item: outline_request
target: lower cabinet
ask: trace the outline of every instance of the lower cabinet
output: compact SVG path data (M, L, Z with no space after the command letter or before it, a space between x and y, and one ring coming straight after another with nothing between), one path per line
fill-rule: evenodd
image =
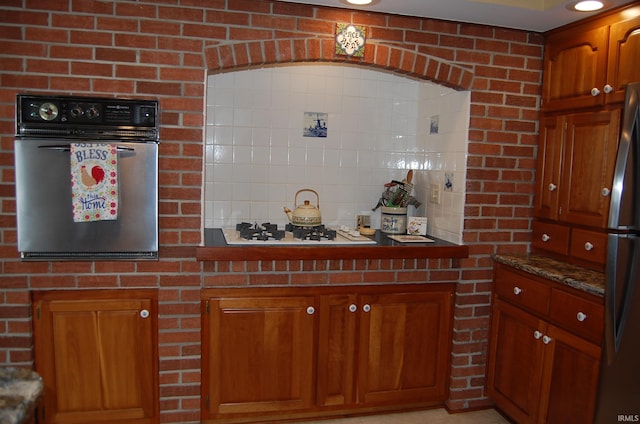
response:
M228 289L208 289L203 291L203 373L202 396L203 419L218 422L246 422L329 415L345 412L370 411L442 404L447 399L452 327L453 284L413 285Z
M159 421L158 394L157 309L157 293L152 290L132 290L88 291L67 291L33 292L35 369L42 377L45 385L43 399L38 409L38 422L59 424L86 423L151 424Z
M594 299L567 293L541 278L527 277L525 273L514 271L503 265L497 263L495 278L496 299L493 304L488 366L487 385L488 394L502 411L519 424L528 423L570 423L581 424L593 421L601 350L601 346L597 341L602 337L603 305ZM558 303L555 299L565 300Z

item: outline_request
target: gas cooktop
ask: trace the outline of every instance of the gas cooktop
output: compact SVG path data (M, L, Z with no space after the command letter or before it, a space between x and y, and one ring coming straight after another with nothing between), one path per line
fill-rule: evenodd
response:
M229 228L223 228L222 231L227 244L234 245L314 245L376 244L376 240L360 235L352 230L344 227L333 229L324 226L308 227L294 227L288 224L284 230L279 230L275 224L268 223L260 225L256 224L242 223L237 225L235 229Z

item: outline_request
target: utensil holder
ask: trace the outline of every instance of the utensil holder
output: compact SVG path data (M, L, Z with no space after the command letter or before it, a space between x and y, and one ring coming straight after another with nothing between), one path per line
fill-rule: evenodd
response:
M407 214L407 207L382 207L381 209L381 221L380 230L385 233L392 234L406 234Z

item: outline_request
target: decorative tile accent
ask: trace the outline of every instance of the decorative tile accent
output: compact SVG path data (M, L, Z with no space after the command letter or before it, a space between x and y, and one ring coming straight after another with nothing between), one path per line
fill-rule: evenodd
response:
M314 112L304 112L304 120L303 137L319 137L326 138L328 129L328 113Z
M338 23L336 26L336 55L343 55L355 57L363 57L364 55L366 40L365 36L366 32L366 28L362 26L350 24Z

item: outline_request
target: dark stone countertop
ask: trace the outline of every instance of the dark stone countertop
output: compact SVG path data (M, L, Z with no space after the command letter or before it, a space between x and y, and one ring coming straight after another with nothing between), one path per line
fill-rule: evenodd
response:
M505 254L496 254L492 257L495 261L529 273L535 275L575 288L600 297L604 296L605 286L605 277L604 273L591 270L540 255L532 254L521 255Z
M0 367L0 424L17 424L25 422L29 419L34 409L43 390L43 385L42 378L35 372L29 369L10 367Z
M218 228L206 228L204 232L204 246L196 248L196 258L201 261L224 260L299 260L368 259L444 258L466 258L469 254L469 246L452 243L427 235L435 241L431 243L404 243L392 240L389 236L378 230L375 235L371 237L375 244L319 245L311 244L307 246L270 244L260 245L230 245L226 243L222 230Z

